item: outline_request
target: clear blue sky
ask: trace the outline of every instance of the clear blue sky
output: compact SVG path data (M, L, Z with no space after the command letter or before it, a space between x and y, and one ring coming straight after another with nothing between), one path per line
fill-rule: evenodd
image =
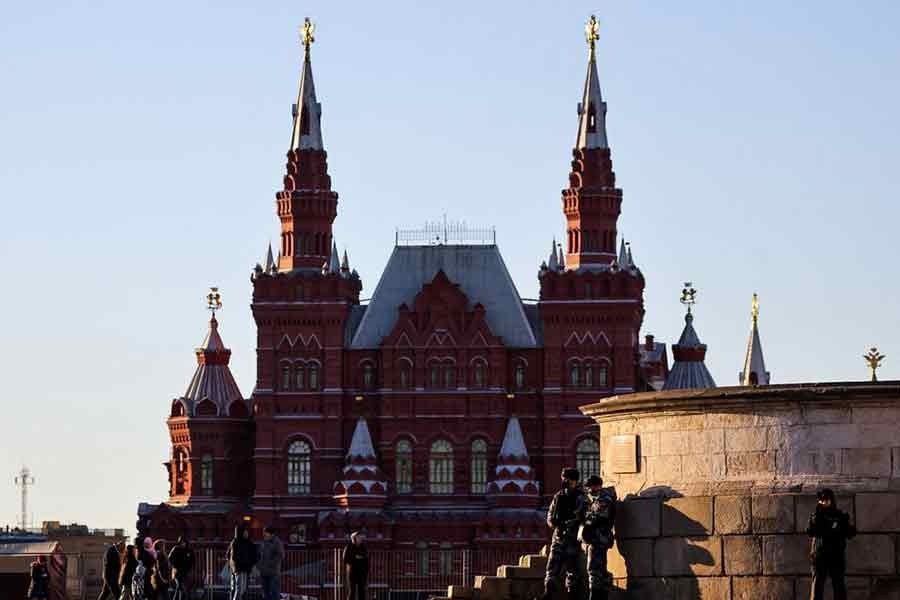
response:
M11 477L24 460L38 476L33 498L34 517L133 528L136 502L165 497L168 439L164 421L172 397L182 394L195 366L193 350L205 334L204 294L211 283L222 288L221 334L233 350L232 368L244 394L251 394L255 368L249 273L278 231L272 196L280 184L299 67L297 27L308 14L318 25L313 63L333 184L341 196L335 234L371 294L392 247L394 226L414 226L441 216L497 227L498 242L522 296L537 295L537 268L564 227L559 192L566 184L586 57L582 25L592 11L600 18L599 67L616 173L625 195L620 225L647 280L645 330L671 343L683 325L678 295L686 278L699 288L696 325L709 350L707 363L720 386L735 383L747 337L751 293L759 292L765 357L775 382L861 379L867 375L861 354L874 343L887 355L882 378L900 378L898 152L900 145L900 43L896 34L900 5L886 0L852 4L834 1L766 2L468 2L89 2L21 2L5 5L0 23L0 252L6 272L0 302L0 371L5 395L0 441L0 523L14 521L18 504Z

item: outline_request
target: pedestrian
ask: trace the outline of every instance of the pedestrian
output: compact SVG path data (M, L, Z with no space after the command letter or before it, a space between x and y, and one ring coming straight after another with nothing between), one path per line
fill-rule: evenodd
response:
M564 468L561 473L562 487L552 498L547 517L547 523L553 530L545 576L543 600L551 600L559 576L565 573L565 588L570 594L578 592L580 584L578 570L580 547L577 536L580 523L579 516L584 514L584 497L579 487L580 473L576 468Z
M365 543L366 539L365 532L357 531L351 534L349 544L344 548L343 557L348 585L347 590L347 600L367 600L367 582L369 567L368 552Z
M152 541L148 545L149 538L138 538L135 543L134 552L136 563L134 574L131 581L131 592L132 600L153 600L152 575L155 568L156 562L154 557L151 553L152 547Z
M284 553L283 544L276 534L274 527L268 526L263 529L263 541L260 548L260 557L257 566L261 580L263 600L280 600L280 590L281 570Z
M133 578L137 565L137 558L134 545L128 544L125 549L124 555L121 558L121 568L118 581L120 592L120 600L133 600L131 588Z
M246 592L249 576L258 559L257 549L254 543L250 540L249 531L244 524L240 524L235 529L234 537L229 546L227 554L227 559L232 572L231 577L231 600L242 600Z
M831 577L834 600L846 600L847 594L844 576L846 571L846 541L856 535L856 528L850 524L848 514L838 509L833 490L823 489L817 492L817 505L809 520L807 533L811 539L810 559L812 575L811 600L823 600L825 582L826 578Z
M121 539L107 548L104 554L102 562L102 585L100 594L98 600L118 600L120 594L119 577L121 566L121 555L124 543Z
M169 595L171 579L171 567L165 552L165 542L162 540L157 540L153 545L153 549L156 557L156 561L151 578L151 582L154 600L170 600Z
M184 536L180 536L177 540L175 547L171 551L168 558L172 571L172 580L174 587L174 592L172 600L188 600L190 592L190 576L194 566L195 560L194 552Z
M49 574L46 556L40 555L30 566L30 581L27 598L32 599L44 599L48 598L49 592Z
M590 600L607 600L611 584L611 576L607 570L607 552L613 545L614 537L613 530L616 512L616 496L614 488L604 488L602 478L593 474L586 482L587 494L585 501L585 511L579 531L579 539L587 549L587 566L589 578Z

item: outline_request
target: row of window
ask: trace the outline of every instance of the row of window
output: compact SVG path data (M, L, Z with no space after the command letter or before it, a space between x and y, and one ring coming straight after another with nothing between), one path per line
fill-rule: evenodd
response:
M316 391L320 389L320 372L319 365L315 363L304 364L302 363L294 364L283 364L281 372L281 389L284 391Z
M593 364L589 361L582 364L578 360L573 360L569 366L569 383L571 387L602 388L608 387L608 368L606 364Z

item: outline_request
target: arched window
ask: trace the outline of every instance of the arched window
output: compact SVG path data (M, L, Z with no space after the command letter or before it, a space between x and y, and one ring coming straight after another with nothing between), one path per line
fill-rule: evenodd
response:
M456 373L455 368L453 364L448 364L444 366L444 387L447 389L456 389Z
M451 494L453 491L453 452L451 444L445 440L437 440L431 446L429 482L431 494Z
M175 453L174 467L175 471L175 495L185 494L186 483L188 475L189 463L189 457L187 451L180 447Z
M608 387L608 367L604 364L600 364L598 368L597 377L597 382L596 382L599 387Z
M303 495L311 493L311 449L307 442L298 440L289 445L287 467L288 465L288 495Z
M397 443L395 453L395 480L396 492L399 494L407 494L412 492L413 473L412 452L412 447L409 441L402 440Z
M479 360L475 363L473 373L473 387L477 389L483 389L486 385L486 371L485 364Z
M572 387L576 387L580 385L580 364L576 361L571 361L569 369L569 382Z
M306 371L304 364L296 364L295 367L295 389L301 391L305 389L306 385L305 379Z
M291 388L291 368L289 364L283 364L281 369L282 375L282 386L281 384L282 391L289 391Z
M320 385L319 376L319 367L317 364L313 364L308 367L309 390L319 390Z
M584 385L588 388L592 388L594 384L594 366L590 363L586 363L584 369Z
M487 443L482 439L477 439L472 442L471 449L471 494L484 494L486 491L487 475Z
M204 454L201 459L201 467L200 471L201 477L201 494L206 495L213 495L213 457L209 454Z
M518 389L523 389L526 383L525 378L526 373L525 366L522 362L518 362L515 367L514 377L515 387Z
M587 438L578 443L576 450L576 467L580 472L582 481L593 475L600 475L600 453L599 444L594 438Z
M398 384L401 389L410 389L412 382L411 363L404 359L401 359L398 363L398 369L399 379Z
M363 387L366 389L370 389L374 387L375 379L374 372L374 368L372 364L367 362L363 366Z
M437 363L433 363L430 367L430 387L434 388L438 388L440 384L440 368Z

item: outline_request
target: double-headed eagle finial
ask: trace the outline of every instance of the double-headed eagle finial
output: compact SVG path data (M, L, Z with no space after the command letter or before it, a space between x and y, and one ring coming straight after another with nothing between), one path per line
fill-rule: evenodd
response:
M683 305L687 306L687 314L690 315L692 306L696 303L695 297L698 291L692 287L692 282L689 281L684 283L684 286L680 300Z
M222 306L221 296L218 287L210 287L210 292L207 296L207 309L212 312L213 317L215 317L215 312L223 307Z
M871 371L871 382L877 382L876 370L880 367L882 362L886 356L880 353L876 347L872 347L867 354L862 356L868 365Z
M314 24L310 21L309 17L306 17L302 26L300 29L301 38L301 42L304 47L305 57L307 59L309 58L311 45L315 40L314 34L315 30Z
M586 40L589 46L590 58L593 59L595 51L595 43L599 36L599 25L595 15L592 14L585 27L585 32Z

